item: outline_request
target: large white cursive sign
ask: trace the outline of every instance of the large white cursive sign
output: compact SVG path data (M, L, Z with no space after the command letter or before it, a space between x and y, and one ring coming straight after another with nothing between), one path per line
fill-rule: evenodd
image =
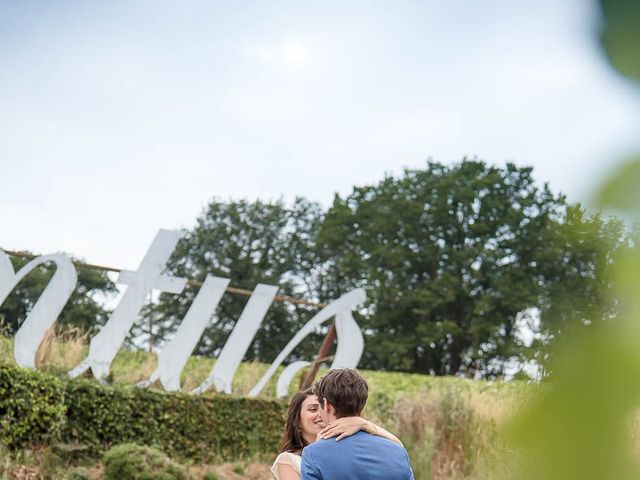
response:
M90 369L96 379L102 380L108 375L112 361L126 338L150 292L156 290L177 294L181 293L188 279L168 276L163 273L167 262L179 239L179 232L160 229L136 272L121 271L117 283L125 284L127 288L121 300L100 332L91 339L87 357L68 373L73 378ZM46 332L54 323L76 286L78 276L70 259L63 255L44 255L33 260L16 273L7 255L0 248L0 307L15 287L34 267L46 263L55 263L56 272L16 334L14 344L14 354L17 364L22 367L35 368L36 351ZM180 374L208 324L229 283L229 279L208 275L173 338L158 353L158 366L148 379L138 384L144 387L158 380L167 391L180 390ZM333 301L314 316L287 344L249 395L258 395L277 369L298 344L324 322L335 316L338 344L332 367L356 367L363 353L364 345L362 333L351 312L366 299L363 289L356 289ZM277 286L258 284L223 348L209 376L191 393L202 393L214 385L217 391L231 393L234 374L257 332L277 292ZM277 396L282 397L287 395L289 383L298 371L309 364L300 360L286 367L277 382Z

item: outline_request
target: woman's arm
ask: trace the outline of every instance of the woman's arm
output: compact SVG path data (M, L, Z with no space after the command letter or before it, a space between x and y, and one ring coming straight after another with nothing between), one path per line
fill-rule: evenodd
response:
M361 430L371 434L385 438L399 445L404 445L397 437L381 427L361 417L345 417L336 420L328 425L318 434L318 438L323 439L331 438L337 436L336 441L352 435Z
M278 463L277 467L279 478L279 480L300 480L300 476L294 469L291 465L282 463Z

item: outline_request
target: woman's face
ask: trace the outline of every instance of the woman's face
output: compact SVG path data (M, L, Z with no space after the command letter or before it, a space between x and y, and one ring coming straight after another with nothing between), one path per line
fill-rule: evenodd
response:
M320 414L320 406L316 396L314 395L309 395L302 403L300 415L300 423L303 436L307 442L311 443L315 441L318 433L325 425Z

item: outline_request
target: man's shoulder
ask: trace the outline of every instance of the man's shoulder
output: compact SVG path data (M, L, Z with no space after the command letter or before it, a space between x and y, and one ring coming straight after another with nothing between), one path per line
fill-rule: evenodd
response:
M373 468L376 472L375 478L398 478L407 479L412 478L408 456L404 447L381 437L359 432L351 436L337 441L335 439L319 440L308 446L303 450L303 471L306 462L306 469L311 469L317 472L322 472L326 478L362 478L354 473L366 471L362 469ZM308 476L302 478L316 478ZM390 476L385 476L386 472Z
M314 442L308 445L303 449L303 453L313 454L325 451L332 448L335 443L335 439L322 439Z
M323 453L356 446L357 445L369 445L373 447L379 447L387 449L396 450L399 452L405 451L403 447L382 437L369 434L361 431L353 435L337 441L334 438L319 440L305 447L305 451L309 448L310 452L319 454Z
M323 440L318 440L314 442L305 446L302 452L303 454L309 452L313 452L316 448L317 450L318 446Z

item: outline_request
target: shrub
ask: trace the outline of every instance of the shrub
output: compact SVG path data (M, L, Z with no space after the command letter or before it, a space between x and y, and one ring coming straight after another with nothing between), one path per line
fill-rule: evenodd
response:
M208 470L203 476L203 480L219 480L219 477L217 473L211 470Z
M51 376L35 371L24 370L14 367L0 364L0 440L2 444L10 448L19 448L29 444L44 443L59 437L66 413L66 407L63 401L64 395L63 382Z
M127 442L158 446L173 456L202 461L228 460L258 455L267 456L275 453L283 426L284 404L272 400L244 398L221 395L207 397L182 394L165 394L128 386L103 386L87 380L67 382L66 389L66 400L68 404L67 422L64 435L66 441L88 445L95 452L103 451L116 443Z
M236 460L248 457L269 457L275 455L283 425L285 404L274 400L246 398L225 395L201 396L162 393L129 386L105 386L86 379L63 381L41 372L20 369L12 366L0 365L0 443L12 449L29 444L55 444L60 442L94 458L115 444L128 443L155 445L177 458L203 461Z
M192 478L183 466L173 461L163 453L155 448L130 444L124 444L113 447L103 455L104 475L104 480L120 480L124 479L139 480L188 480Z
M66 480L92 480L92 476L90 474L89 470L85 467L75 467L68 472L64 478Z

